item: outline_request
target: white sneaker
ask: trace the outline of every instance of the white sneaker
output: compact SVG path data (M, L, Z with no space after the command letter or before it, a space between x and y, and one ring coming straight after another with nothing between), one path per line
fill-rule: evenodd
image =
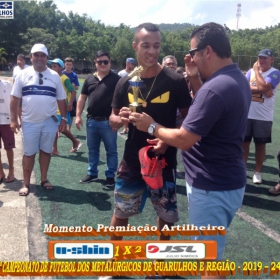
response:
M259 172L255 172L253 176L253 183L257 184L261 184L262 182L261 173Z

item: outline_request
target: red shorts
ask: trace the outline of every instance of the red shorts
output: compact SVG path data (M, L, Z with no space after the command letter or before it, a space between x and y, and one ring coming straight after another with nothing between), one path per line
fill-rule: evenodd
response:
M2 144L1 139L2 138L4 145L4 149L8 150L11 149L15 148L15 140L14 133L11 129L9 124L5 125L0 125L0 148L2 148Z

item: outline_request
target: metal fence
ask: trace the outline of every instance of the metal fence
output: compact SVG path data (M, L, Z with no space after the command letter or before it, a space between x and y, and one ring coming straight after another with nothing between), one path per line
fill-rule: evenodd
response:
M244 72L245 72L251 68L252 68L253 64L257 61L258 57L258 56L241 55L237 55L233 54L232 57L233 62L237 63L239 68ZM184 64L184 56L189 52L187 51L176 51L175 50L174 55L177 59L178 63L178 65L183 66ZM274 57L274 60L273 67L280 70L280 57Z
M237 63L239 68L243 71L246 71L250 69L257 60L258 56L239 55L232 55L232 58L233 62ZM280 69L280 57L274 57L273 67L277 68L275 69Z

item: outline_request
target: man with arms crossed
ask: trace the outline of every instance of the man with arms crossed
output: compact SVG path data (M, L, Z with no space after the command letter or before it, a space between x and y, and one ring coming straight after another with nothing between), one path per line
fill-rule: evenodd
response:
M262 49L258 56L258 61L254 63L253 68L248 71L246 75L248 81L249 81L252 94L252 100L248 116L247 127L243 147L244 153L243 157L246 164L248 158L251 140L254 138L255 146L255 163L256 161L255 170L253 176L253 183L258 184L262 184L261 172L260 174L265 158L265 153L266 143L271 143L271 134L274 110L275 97L277 90L277 86L280 81L280 71L272 67L274 59L273 51L269 49Z
M125 146L123 158L119 166L115 188L115 207L113 216L111 222L111 226L127 226L129 218L142 212L147 197L150 197L153 205L158 217L157 223L160 230L165 225L171 226L179 220L178 214L176 192L175 177L176 163L176 148L168 146L160 140L150 135L146 132L142 132L138 130L130 123L129 124L129 131ZM158 58L161 48L161 34L157 26L151 23L143 23L136 28L134 39L132 46L135 51L139 65L143 67L143 71L139 75L143 81L143 85L141 85L139 97L142 101L142 105L141 110L153 116L154 119L168 127L172 128L176 128L176 110L179 109L183 116L186 116L191 102L187 86L183 78L174 72L162 66L158 62ZM165 159L168 165L163 169L163 187L159 189L154 190L148 186L142 178L139 158L138 153L140 149L149 145L154 145L153 151L158 155L162 155ZM116 130L120 128L123 124L129 122L128 116L130 113L128 106L133 101L132 90L127 78L123 78L118 83L116 87L112 104L113 109L110 119L111 126ZM162 234L159 238L161 240L167 240L170 238ZM112 236L111 240L122 239L122 237Z
M186 69L195 97L187 115L180 129L171 129L159 124L157 120L145 114L132 113L130 119L139 130L148 132L168 144L183 149L182 156L186 174L186 182L189 205L189 223L198 226L223 226L228 228L237 210L242 204L246 182L246 173L245 166L242 156L242 146L251 96L249 85L244 75L231 60L231 47L223 27L215 23L206 23L192 31L189 55L185 56ZM216 240L218 244L218 254L217 259L221 259L226 241L226 236L217 235L213 236L201 235L191 237L196 240ZM198 74L207 81L202 85ZM206 278L212 278L208 274Z
M51 157L52 149L57 130L57 116L56 118L57 103L63 119L58 130L63 131L66 127L66 103L65 101L66 95L58 74L47 67L48 53L47 48L42 44L36 44L32 47L30 56L33 67L29 67L21 72L16 80L11 93L11 102L10 106L11 112L11 128L14 133L20 130L20 126L18 122L18 110L20 99L22 97L22 134L24 154L22 162L23 168L23 184L18 194L26 197L29 193L29 189L31 173L33 168L36 154L39 149L39 160L41 175L41 186L48 190L53 190L52 184L48 181L47 174Z

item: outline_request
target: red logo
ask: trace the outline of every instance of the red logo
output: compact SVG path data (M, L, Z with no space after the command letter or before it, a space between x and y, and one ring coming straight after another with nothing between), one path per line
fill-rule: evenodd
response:
M151 253L157 253L159 251L159 247L153 245L149 245L151 246L148 246L148 252Z

